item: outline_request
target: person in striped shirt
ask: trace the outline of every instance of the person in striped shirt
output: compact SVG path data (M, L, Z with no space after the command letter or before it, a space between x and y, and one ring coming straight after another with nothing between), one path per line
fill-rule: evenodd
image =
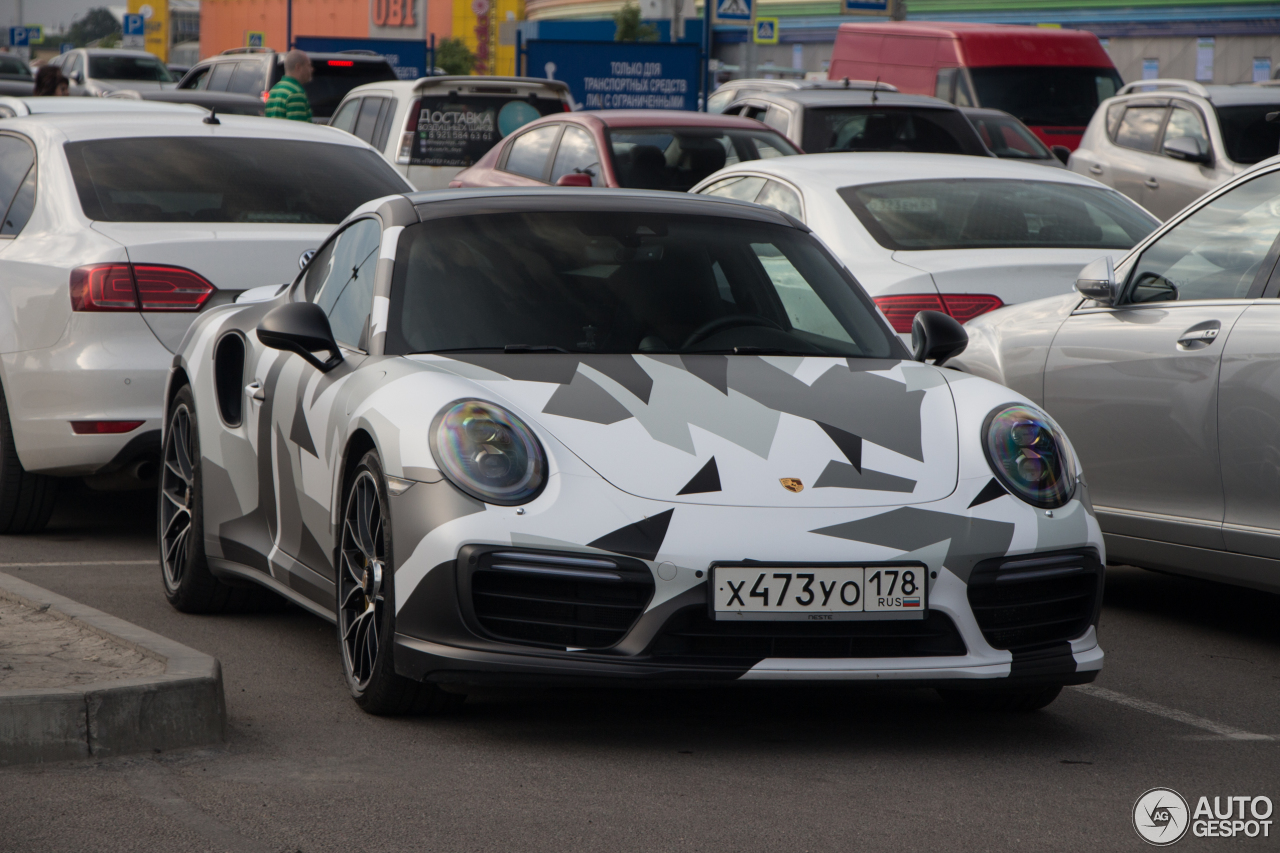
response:
M311 62L307 54L301 50L293 49L286 53L283 60L285 75L270 91L266 102L265 113L266 117L310 122L312 118L312 110L303 85L311 81L313 75Z

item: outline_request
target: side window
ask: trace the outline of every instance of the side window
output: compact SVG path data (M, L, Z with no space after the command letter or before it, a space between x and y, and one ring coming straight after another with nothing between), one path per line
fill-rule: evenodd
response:
M0 226L0 236L14 236L21 231L30 215L35 200L35 159L33 147L22 139L12 136L0 136L0 206L5 212L5 217Z
M189 78L187 78L181 88L186 89L204 89L208 87L210 67L205 67L196 69Z
M1132 303L1181 301L1248 297L1265 258L1280 233L1280 172L1271 172L1258 177L1215 199L1168 231L1144 251L1131 273L1128 301Z
M1190 138L1195 141L1201 154L1207 154L1210 149L1210 142L1202 120L1198 112L1192 109L1176 105L1172 110L1166 128L1164 136L1164 142L1179 138Z
M354 134L364 141L372 143L373 137L379 114L384 102L384 98L376 97L366 97L363 101L355 125Z
M716 113L723 112L726 107L731 103L737 91L736 89L725 89L714 93L708 98L707 105L709 113Z
M773 106L769 106L762 120L766 125L777 131L785 136L789 131L791 116L791 112L781 107Z
M544 180L551 149L563 125L553 124L540 127L522 134L513 141L507 155L505 170L538 180Z
M1107 136L1114 141L1123 115L1125 110L1125 103L1112 104L1107 110L1106 117L1106 126Z
M800 198L793 190L778 182L770 180L766 184L755 200L759 204L769 206L788 214L798 219L803 219Z
M333 270L333 254L337 239L330 240L318 250L306 267L305 277L303 283L303 296L308 301L315 301L318 293Z
M76 53L72 55L71 60L65 71L65 75L69 78L74 74L83 70L83 64L81 54Z
M1167 108L1162 106L1141 106L1127 108L1116 133L1115 144L1128 148L1145 151L1153 151Z
M935 87L935 96L940 99L948 101L952 101L957 68L943 68L938 70Z
M595 142L590 133L580 127L566 126L557 151L551 175L551 182L554 183L567 174L585 174L591 177L593 186L600 186L600 158Z
M754 201L766 182L764 178L753 176L736 176L720 180L703 190L702 194L717 196L747 201Z
M255 60L238 62L228 84L227 90L233 92L252 95L257 95L262 89L262 66L260 62Z
M970 88L968 75L963 69L956 69L956 81L953 101L957 106L966 107L970 107L977 106L977 99L974 97Z
M754 106L749 105L743 108L741 112L741 116L754 119L760 120L766 111L764 107Z
M332 118L330 122L331 126L341 129L349 133L353 132L357 117L361 104L361 99L357 97L344 102Z
M398 100L388 97L384 102L379 123L378 129L375 133L374 146L380 151L385 151L386 146L390 132L398 107Z
M237 63L225 62L221 62L214 65L213 69L209 77L209 83L207 88L211 91L226 91Z
M350 226L337 238L329 265L330 269L315 301L328 314L334 337L338 342L353 348L364 348L366 327L370 315L381 233L379 223L372 219L361 219Z

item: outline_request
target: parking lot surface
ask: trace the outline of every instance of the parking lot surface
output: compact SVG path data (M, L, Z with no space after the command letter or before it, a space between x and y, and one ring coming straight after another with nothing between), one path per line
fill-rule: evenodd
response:
M179 614L165 602L154 554L154 502L147 493L64 495L46 533L0 540L0 569L220 658L223 666L229 719L228 742L222 747L103 761L0 770L0 851L500 851L1145 850L1130 822L1134 801L1151 787L1172 787L1194 806L1200 797L1265 796L1280 802L1280 623L1277 596L1115 566L1109 570L1100 634L1108 660L1095 686L1068 689L1044 711L1027 715L968 714L949 709L931 691L803 688L677 690L491 689L472 695L460 713L448 718L375 718L361 712L347 695L333 626L288 604L258 613L201 617ZM1266 838L1182 838L1175 850L1276 849L1277 824Z

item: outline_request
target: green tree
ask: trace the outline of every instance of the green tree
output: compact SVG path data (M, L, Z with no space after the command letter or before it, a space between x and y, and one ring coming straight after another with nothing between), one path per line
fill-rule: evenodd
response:
M435 52L435 64L450 75L467 75L471 73L475 66L477 59L475 55L460 38L445 38L438 43Z
M120 34L121 26L106 7L98 7L89 10L85 15L73 21L66 31L64 39L79 48L112 34Z
M615 42L657 41L659 35L656 28L642 22L640 8L628 0L613 17L616 27Z

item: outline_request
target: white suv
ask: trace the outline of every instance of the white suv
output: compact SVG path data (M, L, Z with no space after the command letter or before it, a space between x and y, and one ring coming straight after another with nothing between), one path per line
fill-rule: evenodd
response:
M1069 168L1117 189L1165 221L1208 191L1254 164L1276 155L1280 144L1280 124L1266 121L1268 114L1280 111L1280 89L1256 85L1208 86L1186 80L1145 80L1128 84L1098 107L1069 163Z
M92 476L101 484L136 485L151 479L158 453L165 380L173 355L197 312L233 299L244 289L291 281L305 252L320 245L336 223L365 201L409 189L408 184L366 145L347 134L310 124L239 116L212 117L200 110L35 115L5 119L0 126L0 207L6 211L0 230L0 534L40 530L51 512L57 476Z

